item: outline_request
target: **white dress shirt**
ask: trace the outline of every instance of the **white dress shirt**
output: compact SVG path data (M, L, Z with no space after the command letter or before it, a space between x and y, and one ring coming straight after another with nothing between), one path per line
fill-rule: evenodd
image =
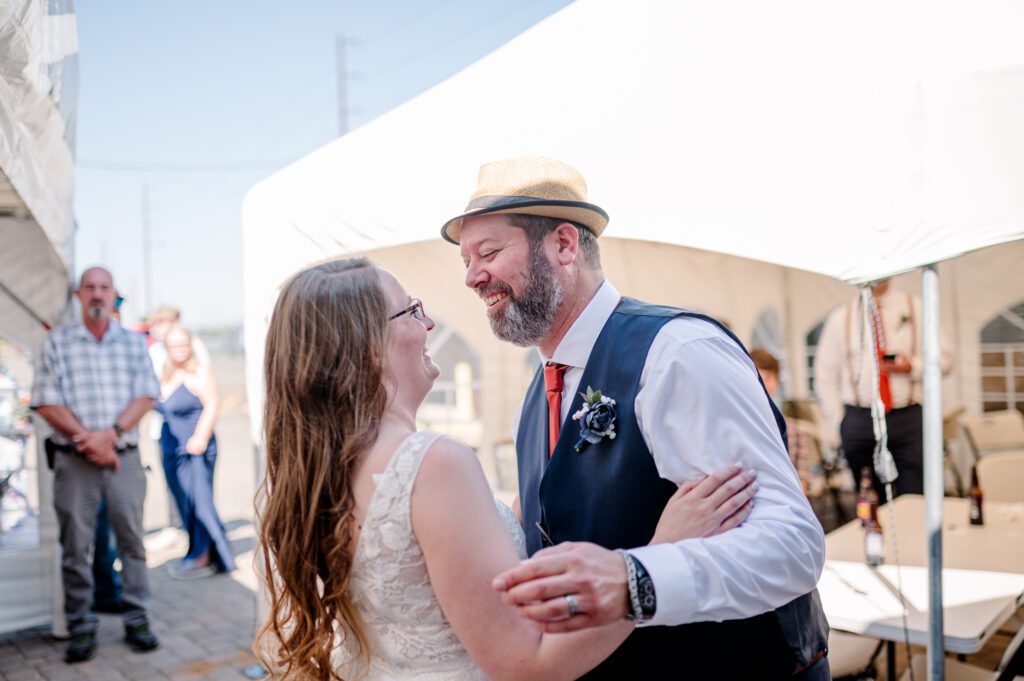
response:
M699 319L677 318L665 324L654 339L647 356L635 402L638 424L661 476L677 484L709 474L735 461L756 470L759 485L751 515L742 526L718 536L631 549L652 577L657 597L657 614L647 625L677 625L693 622L748 618L777 608L814 589L824 565L824 535L805 498L752 363L735 342L714 325ZM617 290L606 280L548 359L569 366L564 375L562 420L567 416L591 351L603 327L621 298ZM513 439L517 434L521 409L513 425Z
M872 329L862 321L861 299L859 295L832 311L824 325L815 356L814 370L815 378L814 390L821 403L823 414L837 433L844 414L844 405L871 407L874 365L871 359L873 348ZM889 383L893 409L923 402L923 360L920 299L907 292L890 288L875 300L880 312L885 343L884 353L903 356L911 363L910 374L889 373ZM940 338L942 374L949 374L953 365L953 357L945 333Z

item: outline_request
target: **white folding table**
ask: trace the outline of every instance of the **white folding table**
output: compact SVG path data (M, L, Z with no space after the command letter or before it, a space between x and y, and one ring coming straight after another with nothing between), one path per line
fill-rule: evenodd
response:
M884 640L888 646L889 675L892 679L896 642L903 640L902 607L897 586L901 577L907 612L907 626L910 643L926 645L928 641L928 600L923 496L906 494L893 502L896 521L893 529L888 506L880 508L879 517L885 533L886 564L872 569L864 563L863 532L858 520L847 524L826 536L826 566L818 587L830 625L838 630ZM966 499L945 499L943 511L943 566L944 648L951 653L968 654L978 652L995 632L1024 602L1024 504L985 503L985 526L970 526ZM903 570L898 576L895 561L895 541L898 545Z

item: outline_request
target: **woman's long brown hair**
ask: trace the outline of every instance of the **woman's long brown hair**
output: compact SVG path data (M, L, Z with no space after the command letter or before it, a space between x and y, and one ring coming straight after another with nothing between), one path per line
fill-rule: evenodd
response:
M261 560L269 593L271 614L260 631L254 649L265 665L277 675L326 681L341 678L332 666L332 654L339 637L352 637L363 661L368 663L370 654L364 629L349 593L352 566L353 512L353 474L360 454L374 444L387 400L382 376L387 326L387 305L377 269L365 258L328 261L300 272L285 284L274 309L267 336L264 365L265 395L264 425L267 470L258 495Z

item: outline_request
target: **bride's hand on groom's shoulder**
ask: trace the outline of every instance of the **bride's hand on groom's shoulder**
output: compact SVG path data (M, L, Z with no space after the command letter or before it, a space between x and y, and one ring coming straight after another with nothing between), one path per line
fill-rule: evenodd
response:
M714 536L738 526L749 516L757 489L756 472L752 469L745 469L739 464L733 464L699 480L687 481L682 484L666 505L650 544L680 541L684 539Z

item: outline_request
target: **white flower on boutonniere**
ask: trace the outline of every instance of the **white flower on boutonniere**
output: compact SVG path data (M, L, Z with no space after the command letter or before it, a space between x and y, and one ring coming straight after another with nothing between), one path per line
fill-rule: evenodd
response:
M579 393L583 399L582 408L573 414L573 420L580 421L580 437L575 446L576 451L580 452L589 444L596 444L606 437L613 440L616 436L615 430L616 412L614 399L602 394L600 390L595 391L588 386L586 393Z

